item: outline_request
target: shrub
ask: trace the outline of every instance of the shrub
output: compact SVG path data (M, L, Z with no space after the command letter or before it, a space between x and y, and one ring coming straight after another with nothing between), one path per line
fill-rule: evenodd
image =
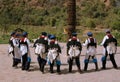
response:
M94 20L90 19L86 20L86 26L90 28L95 28L96 26Z
M56 24L56 19L55 18L51 18L50 21L50 26L54 27Z
M116 20L111 23L111 28L114 30L119 30L120 32L120 20Z
M34 22L35 20L34 25L38 26L42 26L43 24L44 19L42 18L44 17L40 16L38 17L34 20Z

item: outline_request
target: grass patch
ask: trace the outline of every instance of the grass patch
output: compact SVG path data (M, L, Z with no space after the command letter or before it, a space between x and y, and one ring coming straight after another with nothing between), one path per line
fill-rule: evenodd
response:
M23 25L14 25L10 26L7 33L4 33L0 32L0 44L7 44L9 40L10 36L10 33L17 28L20 28L28 32L29 33L28 37L32 43L34 38L35 39L38 38L41 33L42 32L44 31L50 34L52 34L56 35L57 38L59 42L67 42L67 34L64 34L63 31L64 27L53 27L45 26L47 27L35 26L31 26L27 25L29 26ZM80 40L82 44L86 39L87 37L86 33L89 31L93 32L94 37L97 39L98 45L101 43L103 38L105 34L100 28L98 32L97 33L95 29L88 29L84 27L76 27L77 29L78 37ZM120 33L116 31L113 31L112 34L118 39L116 40L120 41L120 40L119 36L120 38ZM118 45L120 45L120 43L118 42Z

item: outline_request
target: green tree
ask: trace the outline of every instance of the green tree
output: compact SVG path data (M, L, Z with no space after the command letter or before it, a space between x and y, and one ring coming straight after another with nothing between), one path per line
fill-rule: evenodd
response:
M10 1L6 0L2 0L1 3L3 6L0 10L0 24L2 28L3 31L1 32L6 33L8 30L9 26L11 22L11 18L10 20L11 15L10 11L12 10L13 6L13 4L11 4L15 1L13 0L8 0Z

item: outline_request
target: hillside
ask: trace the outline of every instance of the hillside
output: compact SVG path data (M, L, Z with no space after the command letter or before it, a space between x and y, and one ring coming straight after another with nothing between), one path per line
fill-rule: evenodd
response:
M36 38L36 37L41 31L46 30L51 33L52 31L55 35L56 33L61 41L63 37L63 35L61 35L63 32L64 27L67 27L67 18L68 20L67 11L67 1L69 0L0 0L0 29L1 31L0 36L1 34L1 33L9 33L12 30L19 27L22 28L23 28L29 32L31 38ZM120 6L120 1L118 0L76 0L76 7L77 29L79 29L78 32L85 33L87 29L102 29L109 28L117 31L117 33L119 32L120 28ZM0 40L2 37L3 41L6 37L8 37L8 34L7 35L2 35L5 36L4 39L1 35ZM49 27L47 28L40 28L40 30L36 30L37 29L39 29L35 27ZM31 33L31 29L33 32L35 31L35 34ZM120 35L120 34L117 34L117 38ZM58 29L54 29L54 28L57 28ZM26 28L29 27L29 29ZM55 27L53 28L51 27ZM34 35L36 36L33 36ZM65 40L65 37L64 38Z
M67 13L67 9L66 4L67 6L67 0L1 0L0 3L0 19L3 21L0 21L0 24L3 25L3 23L17 24L30 25L41 26L45 25L54 26L64 26L66 25ZM117 0L117 3L113 2L116 0L75 0L77 1L76 5L77 3L77 25L91 27L96 27L97 25L101 25L104 27L111 27L116 29L113 24L108 24L108 22L111 22L111 16L113 17L115 22L119 21L118 16L120 16L120 8L116 7L119 5L119 0ZM106 7L105 4L109 4L109 8ZM106 1L111 1L111 3L109 2ZM104 23L103 21L104 19Z

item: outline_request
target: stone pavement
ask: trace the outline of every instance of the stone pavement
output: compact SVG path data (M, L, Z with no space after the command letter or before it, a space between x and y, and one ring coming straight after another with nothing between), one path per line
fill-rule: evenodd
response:
M88 71L81 74L77 71L77 68L75 64L73 67L73 72L71 73L68 72L68 68L66 52L66 47L64 43L60 43L62 50L61 59L62 63L61 68L61 74L53 73L54 74L49 73L49 65L46 65L45 70L45 74L43 74L39 71L39 67L37 61L37 57L34 53L34 48L31 48L32 63L31 64L30 70L29 72L21 70L21 64L18 65L18 68L14 68L10 65L12 65L12 55L8 56L7 52L8 46L8 44L0 44L0 71L1 69L0 76L0 82L120 82L120 47L118 47L118 50L116 55L115 56L116 62L119 68L118 70L114 69L110 61L107 62L107 69L105 70L101 70L101 60L102 48L100 45L97 49L97 55L99 70L97 71L93 70L95 69L94 63L93 65L92 63L88 65ZM84 64L84 57L86 48L84 47L83 46L82 56L80 57L81 65L82 70L83 70ZM56 66L54 66L54 71L56 71Z

